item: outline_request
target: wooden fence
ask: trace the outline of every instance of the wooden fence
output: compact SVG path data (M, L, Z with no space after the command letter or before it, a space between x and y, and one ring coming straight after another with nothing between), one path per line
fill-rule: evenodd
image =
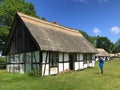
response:
M0 63L0 69L6 69L6 63Z

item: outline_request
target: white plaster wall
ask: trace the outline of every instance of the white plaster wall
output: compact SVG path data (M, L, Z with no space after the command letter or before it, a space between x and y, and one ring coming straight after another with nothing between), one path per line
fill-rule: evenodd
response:
M14 64L14 68L13 68L15 73L18 73L20 69L20 66L18 64Z
M84 69L83 62L80 62L80 69Z
M75 62L75 70L83 69L83 54L77 54L77 61L80 60L79 62Z
M84 69L88 67L88 64L84 64L83 67Z
M56 67L52 67L54 68L50 68L50 75L54 74L58 74L58 68Z
M9 63L6 67L6 71L9 72L10 72L9 70L10 66Z
M79 70L79 69L80 65L79 67L80 62L75 62L75 69L73 70Z
M13 64L8 65L11 67L9 69L12 74L13 70Z
M43 77L43 73L46 77L46 75L49 75L49 64L46 64L46 69L45 66L45 64L43 64L42 67L42 75ZM45 73L44 73L44 69L45 67Z
M43 58L42 63L45 63L47 52L43 52L43 56L42 54ZM49 55L48 53L47 60L47 64L49 61Z
M91 64L90 62L88 67L93 67L93 60Z
M64 53L64 64L63 63L59 63L59 72L64 71L64 70L69 70L69 56L68 53ZM63 53L59 53L59 60L60 62L63 62ZM68 61L66 62L66 61ZM65 65L63 66L63 65ZM63 70L63 69L65 69ZM64 67L64 68L63 68Z
M87 66L83 67L83 62L75 62L75 70L79 70L82 69L87 68Z
M68 63L64 63L64 70L69 70L69 61Z
M65 60L64 66L64 70L69 70L69 62L65 62L68 61L69 61L69 54L68 53L64 53L64 62Z
M63 70L63 63L59 63L59 72L62 72Z
M25 72L24 73L25 65L24 64L20 64L20 74L24 74ZM25 53L21 53L20 56L20 63L24 63L25 62L23 58L24 54Z
M95 67L95 61L96 60L92 61L92 67Z
M92 57L92 67L95 67L95 62L96 64L95 59L95 54L93 54Z
M77 70L84 69L83 64L83 62L75 62L75 70Z
M20 74L24 74L25 73L24 70L25 67L24 64L20 64Z
M15 73L19 73L20 67L19 66L21 65L16 64L12 65L14 64L8 64L6 70L7 68L7 72L12 72L10 73L14 72Z

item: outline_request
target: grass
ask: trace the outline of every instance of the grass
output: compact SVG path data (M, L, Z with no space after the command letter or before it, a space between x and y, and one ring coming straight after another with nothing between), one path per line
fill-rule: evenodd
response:
M5 70L0 70L0 90L120 90L120 60L112 60L114 61L109 61L105 62L104 72L103 76L101 73L100 75L100 70L98 66L98 63L96 63L96 67L94 68L89 68L85 70L80 71L76 71L59 75L53 76L39 77L35 77L29 76L26 74L22 75L18 74L6 73Z

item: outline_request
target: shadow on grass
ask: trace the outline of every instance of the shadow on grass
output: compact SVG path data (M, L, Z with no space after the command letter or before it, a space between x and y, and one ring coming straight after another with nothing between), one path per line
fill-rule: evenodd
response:
M96 72L92 74L97 74L97 75L102 73L99 72Z

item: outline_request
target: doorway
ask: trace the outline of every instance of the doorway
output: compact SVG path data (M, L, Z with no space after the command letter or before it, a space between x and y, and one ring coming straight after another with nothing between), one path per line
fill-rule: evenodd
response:
M77 54L69 54L69 62L70 62L69 66L70 70L73 70L74 68L74 62L77 61Z

